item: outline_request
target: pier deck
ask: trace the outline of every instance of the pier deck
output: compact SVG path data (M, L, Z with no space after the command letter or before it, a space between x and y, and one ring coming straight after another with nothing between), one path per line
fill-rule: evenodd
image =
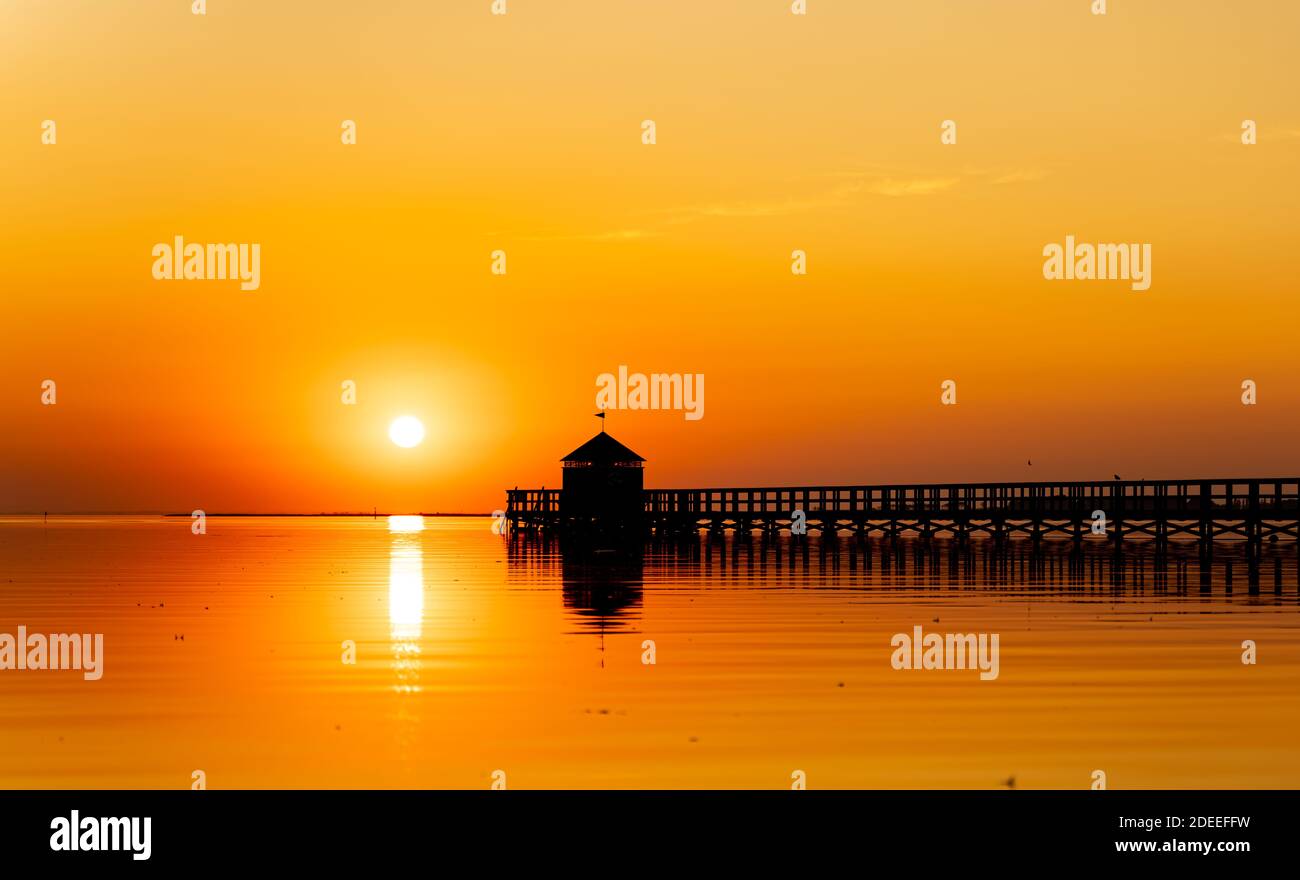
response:
M677 489L643 489L644 509L640 525L648 537L684 535L701 532L773 535L800 526L827 536L846 532L858 536L914 534L926 538L942 533L961 541L980 533L1000 540L1017 534L1037 539L1060 534L1078 541L1096 533L1120 544L1128 537L1147 536L1161 543L1180 534L1205 542L1236 537L1255 544L1272 539L1300 540L1300 477L1162 481L1032 482ZM564 515L562 491L555 489L509 489L506 517L512 531L554 531L573 525Z

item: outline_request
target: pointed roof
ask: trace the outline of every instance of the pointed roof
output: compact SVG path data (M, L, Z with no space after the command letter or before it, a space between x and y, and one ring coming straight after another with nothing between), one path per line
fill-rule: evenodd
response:
M575 461L586 462L594 464L610 464L620 462L644 461L646 460L608 434L602 431L563 458L564 462Z

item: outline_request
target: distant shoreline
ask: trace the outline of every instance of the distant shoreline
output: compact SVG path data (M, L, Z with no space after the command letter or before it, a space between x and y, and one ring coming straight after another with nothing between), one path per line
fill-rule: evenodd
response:
M494 514L488 512L418 512L414 513L364 512L280 513L214 512L205 512L206 517L334 517L373 518L393 516L452 517L489 517ZM75 512L57 511L55 512L24 512L0 513L0 516L135 516L192 517L193 513L159 513L150 511L118 512Z

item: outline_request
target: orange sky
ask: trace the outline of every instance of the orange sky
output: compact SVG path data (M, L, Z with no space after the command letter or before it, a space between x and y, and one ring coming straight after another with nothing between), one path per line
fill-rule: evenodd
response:
M1096 17L1085 0L869 3L811 0L808 16L792 16L785 0L510 1L506 17L480 3L209 2L205 17L180 0L129 3L10 1L0 13L0 511L229 510L491 510L511 485L558 485L558 459L594 431L595 376L618 369L706 374L706 418L687 422L680 412L612 412L608 429L647 458L650 486L1294 474L1300 411L1294 236L1300 195L1300 65L1293 48L1300 7L1291 2L1125 2ZM1044 281L1042 247L1071 233L1081 240L1152 244L1153 285L1139 294L1123 282ZM263 283L154 281L150 248L178 234L193 242L260 242ZM386 425L403 412L422 418L430 436L413 451L394 447ZM958 406L939 405L942 380L958 382ZM1257 120L1259 144L1240 144L1241 120ZM1258 382L1259 405L1241 406L1240 383ZM808 276L789 272L794 248L808 252ZM508 252L508 275L490 274L492 250ZM357 120L358 144L339 143L343 119ZM41 405L41 380L57 381L58 404ZM940 144L942 120L958 122L958 144ZM357 382L358 405L341 405L340 382ZM656 120L658 143L641 144L641 120ZM56 121L58 144L40 143L44 119Z

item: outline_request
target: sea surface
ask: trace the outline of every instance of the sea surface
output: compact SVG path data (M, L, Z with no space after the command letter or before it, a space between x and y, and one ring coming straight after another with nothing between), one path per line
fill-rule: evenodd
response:
M1013 544L1002 554L977 541L967 552L936 543L711 541L648 549L641 560L573 559L552 546L495 536L490 518L208 517L205 534L193 534L190 518L144 516L0 517L0 632L103 633L103 677L89 682L77 671L0 670L0 786L8 788L189 788L198 777L210 788L728 788L781 789L802 778L809 788L1090 788L1101 770L1109 788L1300 788L1300 626L1295 545L1271 545L1252 567L1239 546L1220 545L1207 565L1186 545L1159 559L1151 545L1134 545L1118 560L1101 544L1072 556L1069 544ZM999 634L997 679L970 669L895 670L891 638L925 632Z

